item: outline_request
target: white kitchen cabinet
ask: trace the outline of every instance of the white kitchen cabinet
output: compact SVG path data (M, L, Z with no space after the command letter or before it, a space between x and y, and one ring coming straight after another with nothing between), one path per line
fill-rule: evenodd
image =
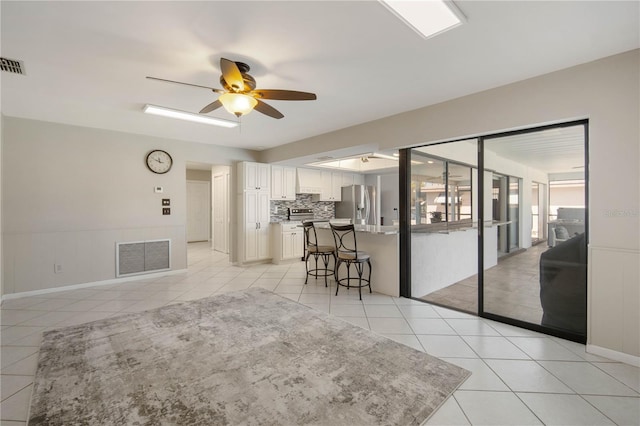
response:
M243 223L243 248L242 252L243 258L243 262L249 262L268 259L270 257L269 212L269 193L265 191L249 190L243 193L242 209L244 218Z
M268 164L248 162L240 162L238 165L238 182L240 182L242 186L238 186L243 190L251 190L268 191L270 190L271 172L271 166Z
M283 166L276 166L274 164L271 168L271 200L290 200L295 201L296 197L296 168Z
M343 172L335 172L321 171L322 183L321 192L319 196L314 196L314 201L325 201L336 202L341 201L341 190L343 182Z
M286 260L301 259L304 254L304 229L300 226L301 222L288 222L286 223L273 224L272 240L273 242L272 255L274 263L279 263Z
M359 173L351 173L343 172L342 175L342 186L359 185L364 184L364 175Z
M269 232L270 212L270 165L266 164L246 162L242 162L237 165L238 183L238 210L239 238L238 256L241 263L266 260L270 258L270 236Z

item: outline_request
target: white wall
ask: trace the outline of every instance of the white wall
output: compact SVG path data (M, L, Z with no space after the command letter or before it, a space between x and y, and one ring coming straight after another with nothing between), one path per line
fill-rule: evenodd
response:
M640 187L639 147L640 131L637 120L640 115L640 50L635 50L435 105L299 141L262 152L261 162L281 161L366 144L377 150L420 145L424 143L457 139L585 118L589 118L589 169L590 249L588 339L590 344L640 358L640 323L633 320L640 310L639 281L631 282L626 277L635 276L640 259ZM620 177L613 170L625 170L625 190L620 190ZM610 256L611 250L620 256Z
M4 294L17 293L115 279L115 242L161 238L172 238L172 269L186 269L186 163L190 161L228 163L238 160L254 160L253 152L208 145L8 117L4 117L2 171L3 226L2 230ZM164 175L153 174L145 166L146 153L155 148L166 150L172 155L174 162L172 170ZM171 198L171 216L161 215L161 198ZM54 263L63 265L62 273L54 273ZM163 194L154 193L153 186L163 186Z

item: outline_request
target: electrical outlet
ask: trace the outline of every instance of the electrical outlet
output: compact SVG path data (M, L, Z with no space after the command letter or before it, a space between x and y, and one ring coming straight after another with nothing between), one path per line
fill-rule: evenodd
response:
M162 199L162 205L165 206L170 206L170 199Z
M54 273L61 273L63 272L63 268L61 264L54 264Z
M169 215L171 214L170 210L172 209L169 208L163 208L162 210L162 214L165 215Z

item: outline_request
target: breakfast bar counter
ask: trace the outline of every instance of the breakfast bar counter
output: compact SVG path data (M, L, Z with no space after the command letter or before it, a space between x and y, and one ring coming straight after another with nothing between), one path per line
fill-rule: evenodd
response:
M366 225L355 225L358 250L367 252L371 257L371 287L374 292L391 296L399 297L399 234L398 227L394 226ZM328 222L314 222L320 244L335 246L333 236ZM340 288L340 293L348 290L345 288ZM346 268L341 267L341 275ZM357 296L357 289L353 289L355 292Z

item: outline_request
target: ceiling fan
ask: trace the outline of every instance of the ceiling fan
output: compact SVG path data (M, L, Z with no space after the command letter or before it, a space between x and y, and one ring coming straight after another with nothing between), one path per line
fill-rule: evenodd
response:
M180 84L208 89L220 95L218 99L210 103L200 110L200 114L206 114L223 106L228 111L238 117L248 114L254 109L268 116L278 119L285 117L282 113L266 103L261 99L280 100L316 100L316 95L312 93L288 90L270 89L256 89L256 80L249 74L250 66L242 62L235 62L225 58L220 58L220 66L222 73L219 80L224 89L222 89L147 76L149 79Z

